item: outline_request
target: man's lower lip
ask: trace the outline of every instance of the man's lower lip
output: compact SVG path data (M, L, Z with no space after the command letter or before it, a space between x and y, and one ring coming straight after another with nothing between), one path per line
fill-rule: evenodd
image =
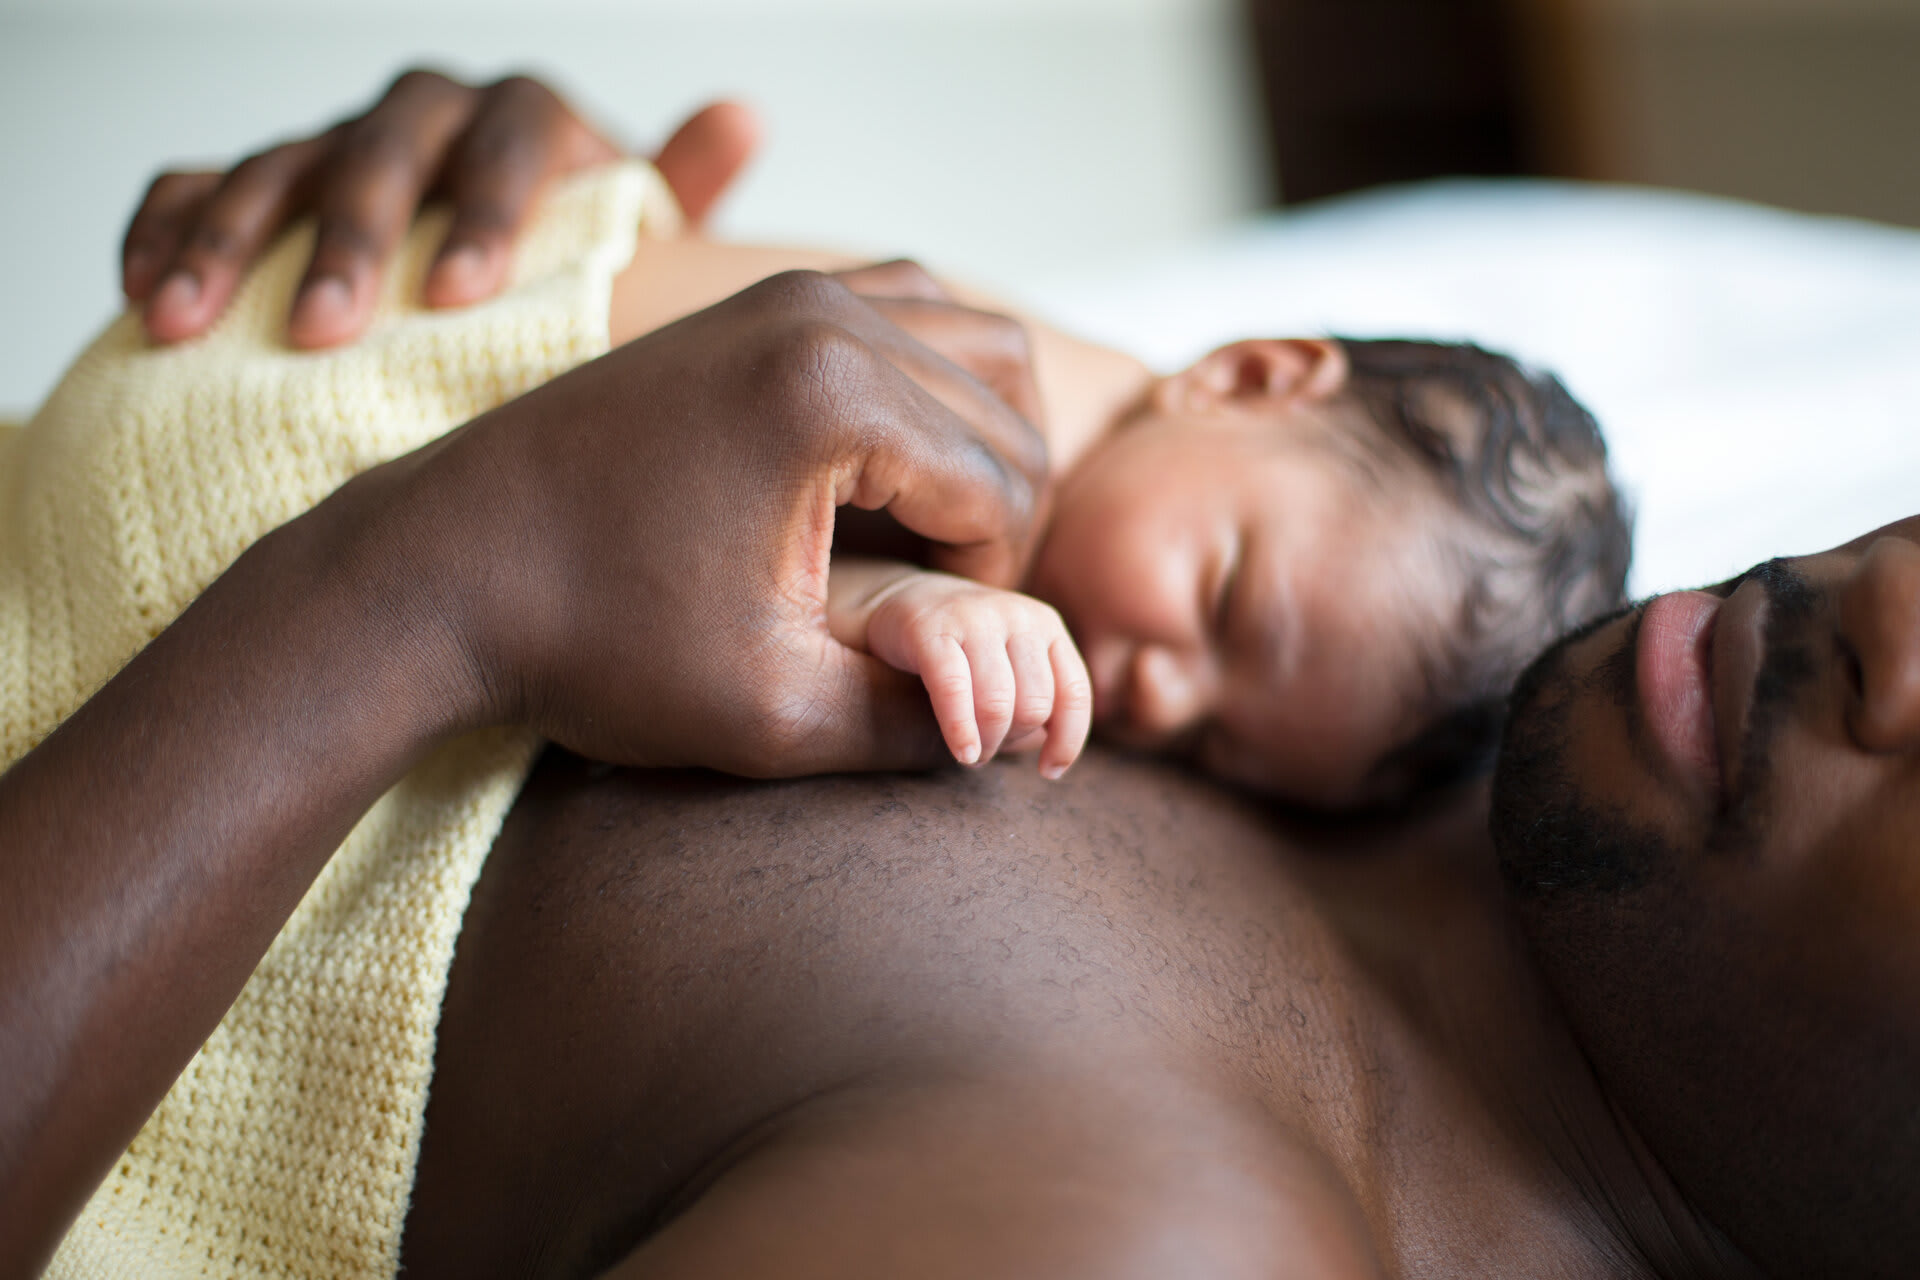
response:
M1705 592L1687 591L1658 597L1646 605L1640 625L1635 671L1638 696L1644 723L1663 755L1693 789L1716 800L1721 789L1721 763L1716 734L1710 666L1711 641L1722 600Z

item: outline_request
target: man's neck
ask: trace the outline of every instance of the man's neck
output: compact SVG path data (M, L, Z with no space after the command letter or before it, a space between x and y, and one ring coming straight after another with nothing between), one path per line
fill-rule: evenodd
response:
M1505 901L1484 833L1484 799L1476 798L1434 818L1432 828L1410 839L1404 827L1382 838L1378 852L1346 852L1312 865L1321 903L1379 994L1355 1075L1359 1089L1374 1089L1375 1127L1329 1139L1364 1200L1392 1274L1536 1274L1541 1257L1560 1260L1559 1275L1744 1278L1761 1274L1692 1209L1602 1089L1541 975Z

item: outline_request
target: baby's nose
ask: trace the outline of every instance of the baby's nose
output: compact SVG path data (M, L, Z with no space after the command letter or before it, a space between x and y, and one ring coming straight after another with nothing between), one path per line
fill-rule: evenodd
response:
M1212 711L1217 684L1205 654L1181 652L1159 646L1142 646L1135 654L1125 706L1132 726L1143 734L1167 738L1189 730Z

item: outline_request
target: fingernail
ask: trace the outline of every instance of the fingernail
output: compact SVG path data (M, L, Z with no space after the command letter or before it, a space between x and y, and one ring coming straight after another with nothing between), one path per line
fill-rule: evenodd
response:
M481 248L475 245L467 244L456 248L441 260L440 269L449 275L457 284L467 284L484 269L487 256Z
M958 761L964 765L972 765L978 762L980 753L979 744L970 744L962 748L957 754Z
M1043 777L1050 781L1057 781L1062 778L1067 770L1067 766L1056 764L1042 765L1040 772Z
M191 273L177 272L168 276L154 296L152 307L164 311L183 311L193 308L200 295L199 281Z
M351 307L352 295L345 282L335 277L323 277L311 283L302 292L295 307L295 322L302 326L340 321L346 318Z

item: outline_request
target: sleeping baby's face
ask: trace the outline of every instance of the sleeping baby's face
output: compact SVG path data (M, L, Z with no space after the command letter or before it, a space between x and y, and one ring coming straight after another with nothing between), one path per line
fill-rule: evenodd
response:
M1215 379L1227 393L1162 382L1141 409L1098 444L1058 483L1053 519L1031 575L1031 590L1060 609L1083 652L1094 687L1096 729L1126 746L1191 755L1211 773L1304 802L1333 808L1365 801L1372 766L1420 729L1459 576L1442 549L1457 518L1411 470L1389 468L1371 475L1330 443L1359 409L1343 399L1265 394L1256 376L1233 372Z

